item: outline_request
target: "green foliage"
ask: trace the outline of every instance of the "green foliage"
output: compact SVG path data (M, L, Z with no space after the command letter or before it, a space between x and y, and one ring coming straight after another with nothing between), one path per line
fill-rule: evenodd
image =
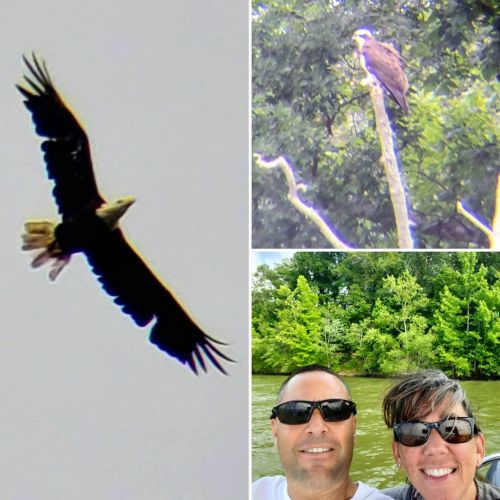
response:
M386 357L382 358L379 369L383 374L391 374L410 371L430 366L433 357L432 352L432 344L433 336L427 333L427 320L423 313L429 300L423 293L423 288L417 283L417 279L406 270L399 277L391 276L384 279L379 297L377 298L371 315L373 324L384 334L388 334L394 343L387 346Z
M272 332L268 332L261 322L257 321L257 327L260 323L260 333L254 346L253 355L259 355L262 361L271 373L286 372L310 363L315 359L323 359L323 346L322 331L323 321L317 307L318 303L317 295L311 289L307 281L303 276L298 276L296 289L292 290L286 285L282 285L277 291L277 310L275 327Z
M416 242L419 247L446 248L484 247L489 244L484 235L455 212L456 201L463 200L474 213L491 222L493 213L494 185L499 168L500 107L498 74L499 46L499 8L484 2L428 2L410 1L362 2L292 1L271 0L253 3L253 150L269 157L286 155L296 174L308 186L304 197L337 229L344 240L356 247L383 248L396 246L394 218L380 161L380 149L367 89L359 83L364 76L355 59L352 35L357 28L369 27L380 40L394 43L408 62L410 116L404 116L392 104L388 104L396 134L396 144L408 192ZM253 165L253 247L258 248L324 248L328 245L316 228L292 207L287 199L287 188L281 172L264 171Z
M286 373L299 366L311 363L326 364L335 370L366 374L394 375L428 367L437 367L456 377L490 378L500 376L500 253L307 253L296 253L272 269L267 266L260 266L254 276L252 313L253 335L253 370L257 373Z
M475 376L479 374L488 376L496 373L500 350L500 327L499 310L500 300L498 279L491 285L486 278L487 272L486 266L477 264L477 256L472 253L457 254L459 269L443 269L443 273L449 278L450 284L445 286L441 294L439 306L435 314L435 324L433 328L438 342L437 356L441 363L449 371L459 376Z

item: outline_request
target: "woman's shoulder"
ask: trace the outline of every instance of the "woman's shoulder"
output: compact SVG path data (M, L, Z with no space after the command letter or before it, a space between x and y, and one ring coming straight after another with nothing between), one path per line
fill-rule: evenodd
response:
M480 481L476 481L477 486L478 490L478 500L500 500L500 487L487 483Z
M383 489L382 492L396 500L422 500L422 498L418 492L409 484L405 484L394 487ZM496 486L480 481L476 481L478 492L478 500L500 500L500 487Z

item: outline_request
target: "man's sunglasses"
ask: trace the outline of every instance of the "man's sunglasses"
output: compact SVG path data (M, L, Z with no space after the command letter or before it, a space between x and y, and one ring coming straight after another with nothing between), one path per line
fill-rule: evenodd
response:
M436 429L439 434L446 442L454 444L464 443L470 441L475 434L478 434L479 430L475 422L475 419L471 417L449 417L449 418L433 423L418 421L407 421L399 423L394 426L394 440L405 446L410 447L420 446L427 442L431 433L432 429Z
M341 399L328 399L320 401L309 401L295 400L282 403L272 408L271 419L276 418L283 424L295 425L307 423L310 419L314 408L318 408L324 420L328 422L335 422L347 420L352 415L356 415L356 404L352 401Z

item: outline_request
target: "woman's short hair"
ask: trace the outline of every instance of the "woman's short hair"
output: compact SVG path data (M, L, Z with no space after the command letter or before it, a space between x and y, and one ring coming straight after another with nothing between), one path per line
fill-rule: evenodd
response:
M458 404L462 406L468 417L474 417L464 390L459 383L451 379L439 370L423 370L406 376L387 392L383 401L383 409L384 421L389 428L400 422L422 418L431 413L444 403L446 405L445 412Z

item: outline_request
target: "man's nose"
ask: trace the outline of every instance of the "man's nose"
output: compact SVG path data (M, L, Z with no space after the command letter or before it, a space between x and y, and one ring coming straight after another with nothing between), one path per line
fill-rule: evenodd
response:
M309 433L323 433L328 430L328 426L326 421L324 420L319 408L314 408L312 412L311 418L307 424L306 431Z

